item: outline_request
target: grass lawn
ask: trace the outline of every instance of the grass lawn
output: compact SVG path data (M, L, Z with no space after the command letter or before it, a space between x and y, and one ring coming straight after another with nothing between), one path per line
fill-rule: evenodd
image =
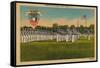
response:
M22 43L21 44L21 61L34 61L45 60L49 60L64 59L83 58L90 57L94 57L94 41L93 39L89 40L85 39L86 38L82 38L73 43L71 42L64 42L66 41L60 42L55 42L55 40L51 41L46 41L36 42Z

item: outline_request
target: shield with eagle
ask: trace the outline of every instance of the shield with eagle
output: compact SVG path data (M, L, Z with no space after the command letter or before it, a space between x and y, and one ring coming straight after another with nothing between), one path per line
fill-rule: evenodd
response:
M37 26L39 20L40 12L37 10L31 9L33 10L30 10L27 12L29 20L29 23L33 26Z

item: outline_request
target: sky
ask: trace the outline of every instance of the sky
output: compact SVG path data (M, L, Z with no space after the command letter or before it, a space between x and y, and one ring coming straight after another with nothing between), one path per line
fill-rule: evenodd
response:
M85 9L79 8L70 7L66 8L68 7L64 8L52 7L45 7L41 6L43 7L39 6L41 7L37 6L26 6L22 5L24 6L20 6L20 19L21 17L20 21L21 19L21 24L24 25L30 25L28 22L28 15L27 17L26 13L30 8L35 9L39 11L41 12L39 13L41 13L39 18L40 18L38 25L45 26L52 26L52 24L56 23L60 25L76 25L78 21L80 22L81 21L80 25L81 24L84 25L84 20L80 19L85 15L86 16L88 24L93 24L94 22L94 18L95 12L94 14L94 9L89 9L83 8Z

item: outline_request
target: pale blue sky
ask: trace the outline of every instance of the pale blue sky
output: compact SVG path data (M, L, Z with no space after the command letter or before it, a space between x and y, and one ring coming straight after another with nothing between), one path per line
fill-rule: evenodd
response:
M59 18L57 19L62 18L69 19L73 19L76 18L74 19L81 17L85 15L87 16L87 19L93 18L94 16L94 10L92 9L86 9L72 8L73 7L69 8L57 8L47 7L43 7L29 6L21 6L20 9L21 15L21 19L28 19L28 18L25 13L26 12L30 9L28 8L38 9L41 13L40 19L45 19L52 20L50 19L55 19Z

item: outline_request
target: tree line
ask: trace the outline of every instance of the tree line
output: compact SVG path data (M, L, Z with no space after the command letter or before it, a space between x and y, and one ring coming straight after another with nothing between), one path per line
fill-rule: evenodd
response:
M91 26L86 27L82 25L81 25L78 27L77 27L74 25L69 26L67 25L63 25L53 24L53 26L52 27L38 26L35 27L35 30L46 30L56 32L57 30L61 30L66 31L69 29L71 30L75 29L79 32L82 33L82 34L87 32L87 31L91 33L94 33L94 24L89 25ZM22 29L29 30L33 30L33 28L31 27L23 26L25 27L21 27L21 31Z

